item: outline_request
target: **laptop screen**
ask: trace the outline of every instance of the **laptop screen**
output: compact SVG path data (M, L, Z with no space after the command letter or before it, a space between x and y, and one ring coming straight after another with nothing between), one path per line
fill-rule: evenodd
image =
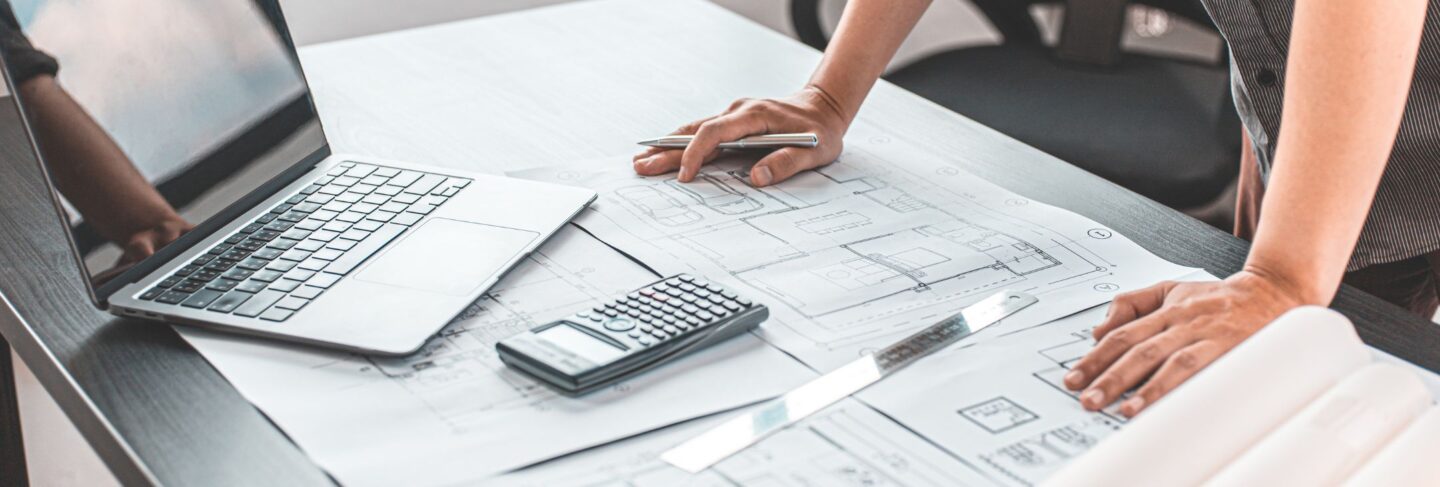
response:
M94 296L102 301L121 286L147 274L248 207L259 197L329 154L276 0L0 0L0 51L11 96L22 114Z

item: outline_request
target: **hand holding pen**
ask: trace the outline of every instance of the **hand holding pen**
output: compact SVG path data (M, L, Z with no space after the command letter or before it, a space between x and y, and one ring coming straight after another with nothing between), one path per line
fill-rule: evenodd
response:
M634 156L634 170L641 175L658 175L679 170L678 181L691 182L699 172L700 166L715 159L724 148L760 148L779 147L759 160L750 170L751 183L756 186L767 186L785 180L802 171L826 165L834 161L841 153L843 136L850 122L831 98L818 88L809 87L793 95L777 99L748 99L735 102L724 113L685 125L671 135L692 136L688 140L663 138L645 142L657 144ZM749 137L774 133L775 137Z

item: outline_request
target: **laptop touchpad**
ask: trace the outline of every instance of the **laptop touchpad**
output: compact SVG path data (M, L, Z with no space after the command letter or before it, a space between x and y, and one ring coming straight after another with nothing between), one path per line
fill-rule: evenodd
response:
M459 296L466 295L493 276L506 271L506 264L517 258L539 234L533 232L462 221L437 218L429 220L379 256L354 277L358 280Z

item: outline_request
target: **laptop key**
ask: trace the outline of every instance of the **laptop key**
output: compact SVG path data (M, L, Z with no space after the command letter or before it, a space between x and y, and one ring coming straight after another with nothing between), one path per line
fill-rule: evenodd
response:
M198 291L193 294L187 299L180 304L183 306L193 308L206 308L217 299L224 294L219 291L206 289Z
M296 298L296 297L291 296L282 299L273 306L276 308L290 310L298 310L308 304L308 300Z
M343 232L349 229L352 225L349 223L337 220L335 220L325 224L321 229L334 232Z
M294 311L277 308L272 308L259 316L259 318L263 320L279 322L286 320L294 313Z
M297 229L312 231L319 229L325 224L325 222L317 219L308 219L297 224L292 230Z
M285 221L283 215L280 219L277 220L265 225L265 230L279 232L283 232L289 230L297 220Z
M265 269L274 270L280 272L286 272L294 268L297 264L297 262L285 260L273 260Z
M300 263L297 267L301 270L312 271L318 271L324 269L330 262L314 258L312 258Z
M241 283L238 281L227 279L218 279L208 284L205 288L220 291L230 291Z
M417 181L407 187L403 192L420 195L428 194L435 186L447 178L433 174L426 174Z
M394 212L382 211L377 211L366 216L367 220L383 223L391 220L398 214Z
M415 213L410 213L402 213L390 220L390 222L394 224L405 225L407 226L412 225L422 219L422 215Z
M326 272L336 274L346 274L352 271L372 255L378 251L407 228L399 225L387 224L364 239L342 257L332 262L325 268Z
M356 245L357 241L354 240L337 239L326 244L326 248L342 251L349 251Z
M354 228L369 232L372 232L382 226L383 222L374 219L376 214L368 215L366 220L359 222L354 225ZM378 213L384 213L383 211Z
M339 280L341 276L329 273L319 273L306 282L306 285L312 286L324 289L334 285Z
M404 187L390 184L377 188L370 196L378 195L382 196L391 197L398 195L404 190Z
M262 229L264 225L252 223L242 228L238 233L248 234L253 233Z
M357 163L347 171L344 175L359 178L366 177L378 168L372 165Z
M269 247L281 250L289 250L300 241L289 239L281 238L275 240L270 243Z
M372 174L371 176L367 176L362 180L360 182L368 185L377 186L385 184L389 179L389 177Z
M235 265L241 269L252 270L259 270L265 268L268 264L267 260L250 257Z
M285 297L286 293L273 290L264 290L257 293L243 304L238 307L234 313L239 316L250 317L257 317L278 300Z
M315 252L313 255L314 258L327 261L332 261L339 258L344 254L340 251L335 249L323 249Z
M222 313L229 313L251 298L254 294L238 291L232 291L215 300L206 310Z
M396 176L391 179L390 184L403 187L409 186L421 178L422 173L414 171L409 171L407 170Z
M281 235L280 238L294 240L303 240L309 236L313 231L309 230L296 228L288 231Z
M304 299L313 299L318 296L324 291L322 288L306 285L300 287L289 294L292 296Z
M268 223L276 219L279 215L271 214L265 214L256 219L256 222L261 224Z
M390 178L400 174L400 170L398 169L386 167L379 167L374 171L373 175L380 176L386 178Z
M269 289L285 292L289 292L300 286L302 282L288 279L280 279L270 285Z
M310 256L311 252L293 249L286 252L279 258L286 260L299 262L304 260Z
M235 287L235 290L250 293L257 293L263 290L267 287L267 283L253 280L248 280Z
M169 276L157 283L156 287L161 288L169 288L174 286L182 281L182 277L173 276Z
M321 249L324 245L324 243L317 240L307 239L296 245L293 249L309 252L313 252Z
M190 280L188 279L170 288L174 291L187 294L197 291L207 284L203 281Z
M266 248L255 251L252 255L253 257L268 260L272 260L279 257L284 252L277 249Z
M242 281L250 277L255 272L248 270L235 268L223 274L222 277L233 280Z
M350 210L356 212L364 214L368 214L374 211L378 208L378 205L367 203L356 203L350 207Z
M270 270L263 270L254 273L250 278L257 281L266 282L272 282L280 278L283 274L279 272Z
M293 205L289 204L281 204L271 209L270 212L271 213L283 214L291 209Z
M239 243L246 238L246 234L236 234L228 237L224 240L224 243L232 245Z
M335 178L332 182L334 184L347 187L352 186L360 181L360 179L355 177L346 175L347 176L340 176Z
M389 201L388 195L381 194L377 188L377 191L369 195L364 196L361 201L365 203L379 205L383 205Z
M349 203L356 203L362 200L365 195L354 192L347 192L336 197L332 203L336 202Z
M189 293L172 290L168 290L156 298L156 301L165 304L180 304L190 297Z
M166 291L166 289L158 287L154 287L141 294L138 299L147 301L154 300Z

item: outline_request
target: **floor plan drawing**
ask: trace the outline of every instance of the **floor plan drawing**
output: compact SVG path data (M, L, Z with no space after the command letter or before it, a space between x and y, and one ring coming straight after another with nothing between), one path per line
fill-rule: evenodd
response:
M562 231L452 322L417 353L403 358L368 357L182 329L186 338L321 466L346 485L409 485L419 478L435 484L471 483L500 472L776 395L814 376L808 368L753 335L745 334L605 390L581 397L562 396L501 364L493 348L496 341L512 334L557 319L655 280L655 275L574 227Z
M898 487L994 485L994 481L979 474L977 470L948 455L863 404L848 399L753 446L699 474L691 475L658 460L659 452L717 423L725 415L692 422L491 479L492 484L512 487L655 486L725 487L742 486L804 487L815 486Z
M1035 325L1108 301L1113 294L1190 272L1144 251L1127 239L1088 219L1014 194L969 175L931 154L909 150L891 137L850 136L846 150L835 164L799 174L775 186L755 187L749 183L749 159L730 157L707 164L691 183L679 183L673 176L637 177L627 164L590 164L518 171L511 175L589 187L601 196L576 222L605 242L665 273L692 272L749 294L769 305L773 317L763 328L766 339L819 369L830 368L1002 289L1020 289L1039 295L1042 304L1011 319ZM875 129L858 126L851 134Z

